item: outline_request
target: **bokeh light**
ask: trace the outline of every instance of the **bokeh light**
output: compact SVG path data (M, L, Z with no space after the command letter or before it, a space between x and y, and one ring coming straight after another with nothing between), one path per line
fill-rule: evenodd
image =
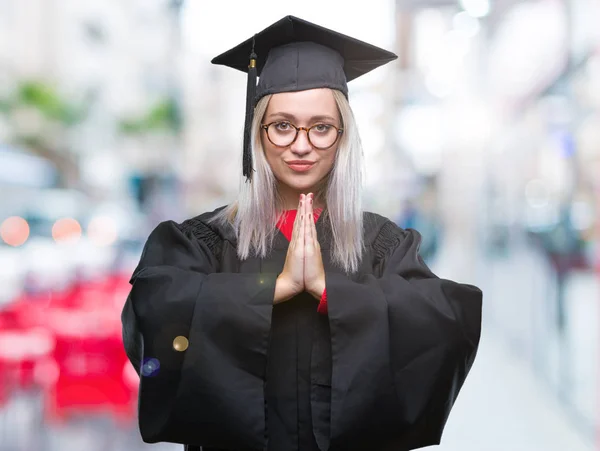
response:
M55 222L52 228L52 235L53 239L57 242L73 242L78 241L81 237L82 233L82 229L78 221L72 218L62 218Z
M141 371L141 375L147 377L151 377L157 375L160 368L160 363L158 359L154 358L147 358L143 363Z
M6 243L11 246L20 246L26 242L29 236L30 230L29 226L26 220L20 217L14 216L4 220L0 226L0 236L4 241Z
M490 0L460 0L460 3L467 13L476 18L486 17L490 12Z
M112 218L104 216L97 216L92 219L88 225L87 230L87 236L93 243L99 246L108 246L114 243L118 237L117 227L115 222Z

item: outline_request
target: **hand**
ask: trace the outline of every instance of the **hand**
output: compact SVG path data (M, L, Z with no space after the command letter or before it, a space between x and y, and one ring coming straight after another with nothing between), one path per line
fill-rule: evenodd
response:
M303 204L303 212L304 248L304 290L311 294L316 299L320 300L325 288L325 274L320 245L318 239L313 213L313 193L308 193L307 200Z
M305 290L304 279L304 265L305 245L304 222L305 218L304 211L304 205L307 201L303 193L300 197L296 218L294 223L292 237L288 249L283 269L277 280L275 299L275 303L284 301L304 291Z

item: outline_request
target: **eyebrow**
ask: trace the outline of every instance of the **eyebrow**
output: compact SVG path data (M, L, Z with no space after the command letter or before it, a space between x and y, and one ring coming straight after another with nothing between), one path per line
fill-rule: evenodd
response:
M293 115L288 113L282 112L278 112L276 113L272 113L267 116L269 118L281 117L287 119L294 122L297 118ZM320 121L326 121L337 122L337 119L331 116L327 115L317 115L310 118L309 122Z

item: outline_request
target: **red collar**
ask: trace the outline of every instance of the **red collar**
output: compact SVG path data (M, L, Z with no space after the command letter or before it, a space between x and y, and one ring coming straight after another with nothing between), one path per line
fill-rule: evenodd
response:
M293 230L293 225L297 215L297 210L295 209L293 210L285 210L278 221L277 226L279 229L290 242ZM323 209L319 208L313 211L313 216L315 223L316 223Z

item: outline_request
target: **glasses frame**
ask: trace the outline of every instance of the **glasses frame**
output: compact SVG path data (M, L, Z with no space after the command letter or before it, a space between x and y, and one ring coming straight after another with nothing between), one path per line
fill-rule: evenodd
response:
M288 121L281 120L279 121L274 121L267 124L261 124L261 129L264 129L266 132L268 140L276 147L281 148L285 148L290 146L294 144L298 137L300 131L306 131L308 140L311 146L319 150L325 150L330 148L338 142L339 138L343 133L344 129L343 128L339 128L331 124L323 123L317 123L310 127L299 127ZM296 131L295 135L293 139L289 144L285 145L281 145L275 144L272 140L269 135L269 127L274 124L278 124L281 123L286 123L292 126ZM335 141L334 139L333 143L326 147L321 147L315 146L312 142L310 138L310 130L321 125L326 125L333 128L337 130Z

